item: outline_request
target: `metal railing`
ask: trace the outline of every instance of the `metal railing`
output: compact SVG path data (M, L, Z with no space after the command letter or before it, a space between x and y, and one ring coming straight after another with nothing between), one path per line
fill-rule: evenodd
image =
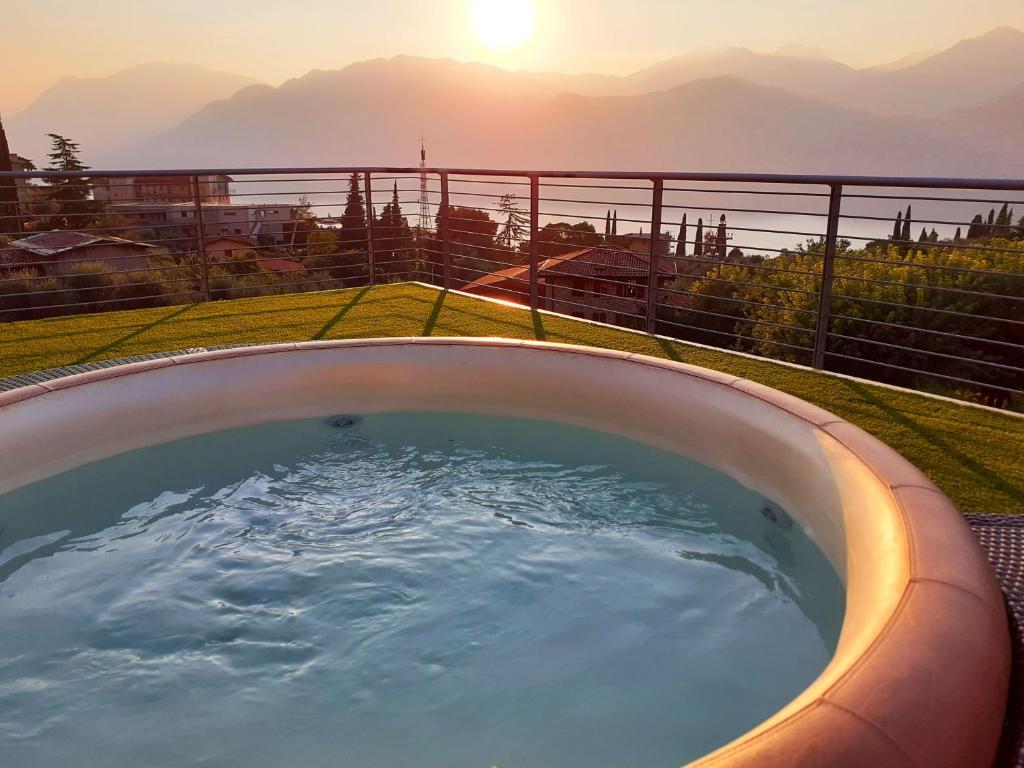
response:
M0 323L55 315L414 280L585 318L1024 411L1024 180L901 178L842 176L595 172L391 167L157 170L0 173L0 189L17 181L18 203L0 198Z

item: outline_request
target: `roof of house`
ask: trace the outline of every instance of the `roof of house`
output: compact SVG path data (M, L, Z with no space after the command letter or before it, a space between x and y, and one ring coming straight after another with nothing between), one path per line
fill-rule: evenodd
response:
M26 252L16 248L0 248L0 268L12 268L24 264L32 258Z
M150 244L116 237L96 235L82 232L59 230L53 230L36 234L13 241L11 245L20 250L30 252L39 256L54 256L63 252L80 248L108 245L130 247L141 249L152 249L156 247Z
M543 260L538 266L538 276L563 275L577 277L604 278L645 277L649 274L649 255L621 249L598 247L590 247ZM529 281L529 266L510 268L487 274L467 284L462 290L471 292L510 281ZM658 261L659 274L663 277L675 277L678 273L673 259L661 257Z
M209 247L211 243L214 243L222 241L227 241L250 247L254 247L256 244L255 240L247 236L239 235L219 235L206 238L205 243L206 247Z

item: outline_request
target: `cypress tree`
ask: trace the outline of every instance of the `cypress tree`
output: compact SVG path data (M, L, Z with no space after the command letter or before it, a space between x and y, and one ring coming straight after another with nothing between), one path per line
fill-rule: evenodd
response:
M924 226L917 242L923 243L928 242L929 236L927 230Z
M717 245L718 257L720 261L724 261L727 254L727 239L728 241L725 213L720 216L717 232Z
M606 237L611 234L611 209L608 209L606 215L605 228L604 233Z
M938 243L939 236L936 229L935 230L934 226L929 234L929 242L934 243Z
M909 204L904 218L901 236L902 241L912 242L911 227L912 215L911 217L912 209Z
M1004 227L1009 226L1012 222L1012 215L1009 210L1007 203L1004 202L995 221L996 227Z
M617 235L617 209L613 213L611 234L614 236Z
M891 240L898 241L902 238L902 225L903 215L902 210L899 210L895 221Z
M687 254L687 245L686 241L687 233L687 216L684 212L681 222L677 240L676 255L677 258L685 258Z
M995 224L995 210L991 208L986 222L985 235L986 237L990 237L994 234Z
M694 244L694 255L697 259L703 257L704 253L703 230L703 223L702 218L698 218L696 229Z
M350 176L349 189L338 235L339 244L343 247L352 247L363 243L367 240L366 219L366 211L360 186L361 177L359 173L354 173Z
M17 184L14 179L0 179L0 234L19 234L22 230L21 220L19 214ZM12 171L12 167L8 143L1 119L0 120L0 171L8 172Z
M962 240L962 236L961 229L959 226L956 231L953 239L954 243L960 243Z
M984 235L984 226L983 219L981 214L977 214L973 218L967 232L967 239L971 240L979 238Z

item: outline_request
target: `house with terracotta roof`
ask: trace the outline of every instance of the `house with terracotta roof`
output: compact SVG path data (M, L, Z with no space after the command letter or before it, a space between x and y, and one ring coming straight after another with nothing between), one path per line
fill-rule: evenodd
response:
M617 248L590 247L543 260L538 266L538 295L540 308L558 312L580 318L641 329L645 322L650 255ZM485 275L465 285L462 290L468 293L526 304L529 298L529 266L509 268ZM659 287L666 287L678 276L674 261L669 258L657 258L657 280Z
M149 268L149 256L157 247L150 244L121 238L73 231L54 230L31 235L14 241L0 252L0 267L7 270L20 269L29 269L41 274L60 276L73 273L78 265L85 263L101 262L114 271L126 271L143 270Z
M255 239L244 235L218 235L206 239L204 244L207 255L211 262L222 261L247 252L255 248L257 244Z

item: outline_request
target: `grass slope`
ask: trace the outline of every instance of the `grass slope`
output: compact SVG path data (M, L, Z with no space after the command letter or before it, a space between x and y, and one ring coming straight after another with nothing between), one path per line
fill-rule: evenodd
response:
M1024 514L1024 419L730 354L490 303L410 284L269 297L21 322L0 326L0 377L71 364L170 350L226 344L395 336L499 336L564 342L631 351L712 368L761 382L819 405L856 424L891 445L928 474L966 514L986 512Z

